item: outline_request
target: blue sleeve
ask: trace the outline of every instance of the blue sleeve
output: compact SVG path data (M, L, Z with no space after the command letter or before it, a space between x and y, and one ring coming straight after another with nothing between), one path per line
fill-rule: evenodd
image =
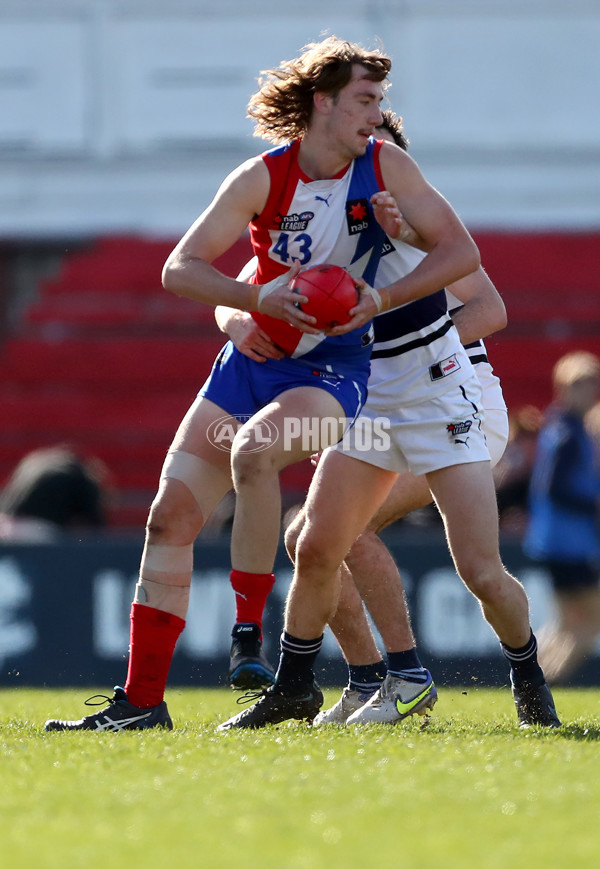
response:
M597 503L595 498L589 494L576 491L573 487L572 482L580 451L580 444L572 432L567 432L556 448L551 466L548 490L549 496L558 506L581 514L594 515L597 510Z

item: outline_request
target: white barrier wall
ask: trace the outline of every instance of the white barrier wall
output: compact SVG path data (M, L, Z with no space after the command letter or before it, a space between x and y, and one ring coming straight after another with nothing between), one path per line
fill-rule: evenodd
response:
M259 71L297 54L302 45L326 31L372 46L379 37L394 61L390 97L393 107L403 115L415 158L472 228L598 228L600 224L600 114L598 110L600 14L599 0L436 0L324 0L293 5L276 2L249 3L244 0L0 0L0 237L82 235L103 232L136 232L178 236L211 199L221 178L242 159L262 149L244 112Z

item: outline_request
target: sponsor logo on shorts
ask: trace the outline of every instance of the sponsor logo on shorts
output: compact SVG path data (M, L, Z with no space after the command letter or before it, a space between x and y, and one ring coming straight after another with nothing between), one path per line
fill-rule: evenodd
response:
M464 421L451 423L447 425L447 431L451 439L453 439L455 444L462 444L468 447L468 438L467 436L473 423L472 419Z
M472 420L467 420L465 421L452 423L447 426L447 430L451 437L467 434L469 432L472 425Z
M429 371L431 380L436 381L449 375L460 369L461 367L456 355L453 355L429 367Z
M341 382L340 377L334 373L316 369L311 370L312 375L320 378L335 386L339 386Z
M367 198L363 197L358 199L348 200L346 204L346 216L349 234L354 235L368 228L370 222L369 207Z
M374 342L374 328L372 324L371 324L366 332L361 335L361 347L365 347L368 346Z

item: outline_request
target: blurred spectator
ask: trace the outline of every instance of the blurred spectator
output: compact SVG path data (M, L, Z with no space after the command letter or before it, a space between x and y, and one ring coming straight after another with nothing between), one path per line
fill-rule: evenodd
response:
M585 417L585 424L587 432L592 438L595 444L598 457L600 464L600 400L588 411Z
M539 431L543 420L542 412L535 406L527 405L515 412L509 412L509 440L504 454L493 470L496 488L500 521L502 530L522 534L527 524L529 487L533 466Z
M0 540L18 540L41 541L54 538L61 529L99 528L106 526L105 499L108 483L108 472L106 466L98 459L84 459L66 444L53 447L35 450L24 457L16 467L0 496Z
M530 519L525 541L525 552L548 570L552 580L556 610L555 619L539 633L539 660L549 682L566 681L593 649L600 627L600 512L600 475L597 445L584 425L586 416L597 400L600 392L600 360L590 352L574 352L563 357L556 363L553 373L554 403L540 432L530 490Z

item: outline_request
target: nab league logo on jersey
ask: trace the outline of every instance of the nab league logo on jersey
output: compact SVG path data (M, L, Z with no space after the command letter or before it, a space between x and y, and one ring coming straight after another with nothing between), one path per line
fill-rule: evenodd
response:
M299 214L296 213L284 216L279 215L275 220L279 230L287 232L304 231L306 230L310 221L314 216L314 212L306 211Z
M346 204L346 215L349 234L354 235L361 232L369 227L370 220L368 199L364 197L358 199L348 200Z

